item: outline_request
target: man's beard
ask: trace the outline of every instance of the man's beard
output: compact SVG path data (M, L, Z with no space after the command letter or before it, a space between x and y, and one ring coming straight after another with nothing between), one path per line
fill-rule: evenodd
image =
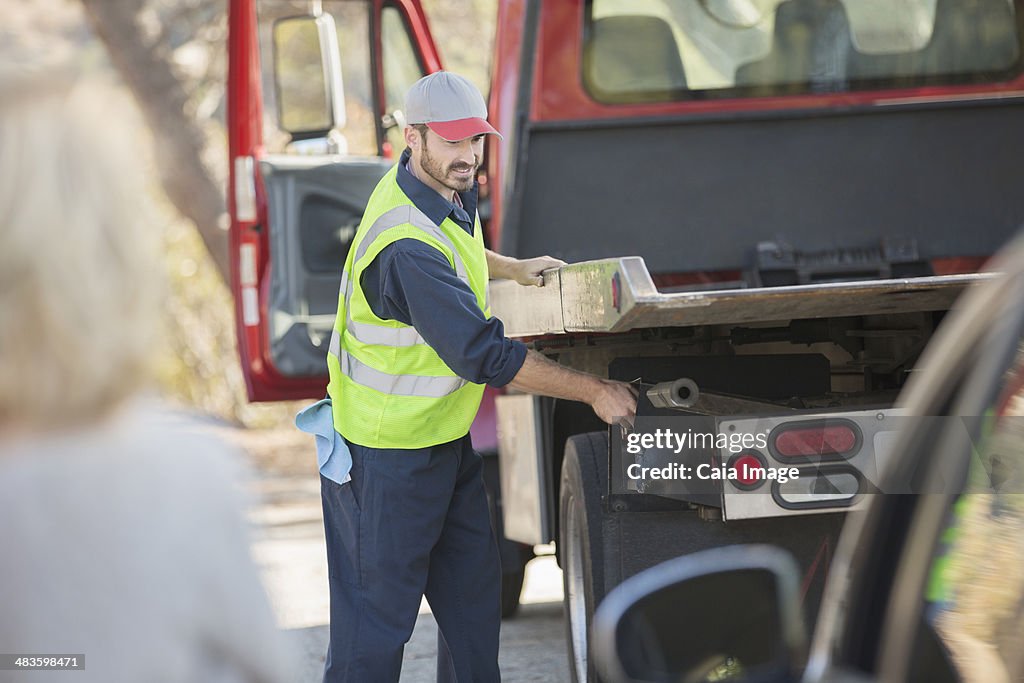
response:
M442 168L441 163L431 156L425 144L422 148L420 167L436 181L449 189L460 192L466 192L473 188L475 180L475 173L479 165L472 166L459 163L450 164L447 168ZM472 169L473 173L465 180L449 175L450 171Z

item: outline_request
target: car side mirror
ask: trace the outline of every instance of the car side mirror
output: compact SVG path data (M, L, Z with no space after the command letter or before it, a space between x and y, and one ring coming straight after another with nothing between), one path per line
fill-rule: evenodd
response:
M799 569L790 555L777 547L764 545L744 545L707 550L667 561L629 578L610 592L598 608L593 621L592 655L599 670L608 683L695 683L707 681L776 681L797 680L797 672L806 654L806 635L798 597Z
M345 125L344 95L336 26L333 17L327 14L286 17L275 21L273 28L273 55L276 108L280 127L292 135L293 140L303 140L326 137L331 130Z

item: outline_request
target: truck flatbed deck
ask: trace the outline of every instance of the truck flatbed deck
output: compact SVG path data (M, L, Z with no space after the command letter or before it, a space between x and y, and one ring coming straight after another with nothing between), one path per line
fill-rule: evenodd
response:
M492 281L489 295L493 314L504 322L506 334L511 337L527 337L580 332L615 333L644 328L757 323L798 319L946 310L967 286L992 277L992 273L984 273L822 283L791 286L662 293L657 289L641 257L623 257L578 263L545 273L544 288L523 287L511 281Z

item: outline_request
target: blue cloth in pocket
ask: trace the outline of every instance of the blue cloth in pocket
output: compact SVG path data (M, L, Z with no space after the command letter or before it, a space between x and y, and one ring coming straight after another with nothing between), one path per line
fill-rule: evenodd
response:
M299 412L294 419L297 429L314 435L316 444L318 468L321 475L339 484L343 484L351 480L350 472L352 465L352 457L345 439L334 429L333 421L332 400L327 397Z

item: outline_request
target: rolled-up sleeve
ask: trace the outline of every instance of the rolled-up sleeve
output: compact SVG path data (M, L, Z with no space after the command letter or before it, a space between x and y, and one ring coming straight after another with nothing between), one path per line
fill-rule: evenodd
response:
M486 319L478 306L475 295L466 282L458 278L443 254L433 247L415 239L402 239L388 245L362 273L361 285L371 308L379 318L396 320L413 326L453 372L466 380L498 387L506 385L514 378L525 361L527 350L523 343L505 337L502 322L496 318Z

